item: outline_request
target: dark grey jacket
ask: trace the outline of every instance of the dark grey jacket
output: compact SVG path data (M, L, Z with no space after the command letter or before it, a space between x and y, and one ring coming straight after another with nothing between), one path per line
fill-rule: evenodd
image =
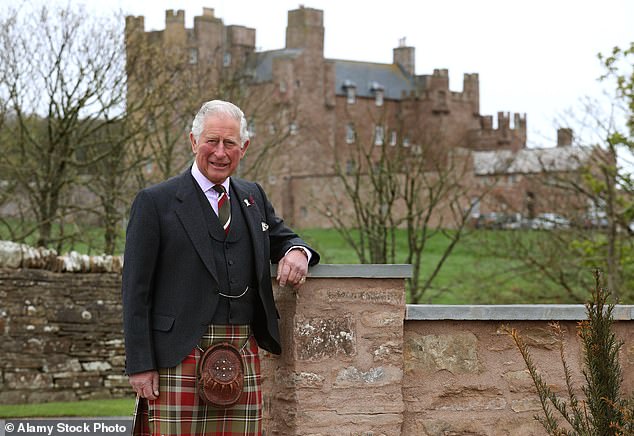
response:
M126 373L131 374L166 367L172 367L180 363L195 346L206 329L214 313L218 300L218 277L212 255L209 231L199 197L200 190L189 169L180 175L139 192L133 202L126 236L122 288L124 328L126 352ZM303 246L312 251L311 266L319 262L319 254L312 249L277 217L260 185L232 177L230 193L237 196L247 222L253 246L256 274L261 305L253 325L255 337L260 347L274 354L281 352L276 308L273 297L270 273L270 263L277 263L291 246Z

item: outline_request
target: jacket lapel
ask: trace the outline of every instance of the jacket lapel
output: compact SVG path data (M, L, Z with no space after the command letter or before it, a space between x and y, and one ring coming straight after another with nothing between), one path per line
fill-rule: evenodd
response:
M263 275L266 270L267 274L270 270L269 265L264 263L269 257L264 251L264 238L268 237L268 233L263 230L262 225L262 215L259 211L257 204L250 202L254 194L249 191L248 187L245 183L238 179L231 178L231 187L236 195L244 216L251 236L251 240L253 244L253 248L255 263L257 277L259 281L263 279Z
M209 231L201 205L197 189L199 189L188 168L188 170L180 176L180 186L176 195L177 203L176 201L175 212L181 222L193 245L205 266L217 283L218 280L217 274L213 260L212 246L208 238Z

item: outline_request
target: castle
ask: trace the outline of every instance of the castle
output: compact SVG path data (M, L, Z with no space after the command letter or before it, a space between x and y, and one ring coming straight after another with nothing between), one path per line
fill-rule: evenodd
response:
M526 115L498 112L496 128L492 116L480 114L479 95L479 78L477 73L465 74L461 92L450 90L447 69L435 69L432 74L417 74L415 67L415 48L406 45L403 39L394 50L392 63L386 64L324 58L324 38L323 11L302 6L288 12L285 47L279 50L255 51L255 29L235 25L225 26L211 8L204 8L202 15L195 17L193 29L186 28L184 11L167 10L165 30L145 33L143 17L126 17L126 36L144 34L152 44L159 44L177 54L173 61L189 68L205 68L206 76L218 80L223 71L244 71L249 80L239 84L255 91L270 111L264 116L255 116L249 112L248 102L236 102L245 110L252 138L251 155L280 129L269 120L277 116L287 133L280 141L281 146L272 151L274 159L256 179L264 185L281 215L296 227L324 227L330 225L326 216L315 207L316 199L327 200L326 186L335 186L334 164L350 169L362 163L354 161L352 150L362 144L393 147L415 157L431 146L443 159L454 150L465 150L472 161L470 173L464 177L477 191L478 179L523 166L518 164L495 168L485 165L501 156L531 160L532 151L526 147ZM202 92L197 103L219 97ZM188 149L186 138L189 126L183 126L182 139L184 149ZM570 145L571 139L564 135L560 146ZM511 188L509 197L526 196ZM515 202L521 210L524 199Z

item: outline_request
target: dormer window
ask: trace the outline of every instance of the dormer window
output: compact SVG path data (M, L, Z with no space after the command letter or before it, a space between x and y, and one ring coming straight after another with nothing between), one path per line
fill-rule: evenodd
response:
M356 101L356 85L355 83L351 81L346 79L341 87L345 90L347 98L347 103L350 104L354 104Z
M377 90L375 94L375 102L376 106L382 106L383 104L384 91L382 90Z
M370 87L370 91L374 94L375 100L375 105L378 107L382 106L384 101L384 88L380 83L376 82L371 82Z
M356 101L356 88L354 87L351 87L347 88L347 103L350 104L354 104Z

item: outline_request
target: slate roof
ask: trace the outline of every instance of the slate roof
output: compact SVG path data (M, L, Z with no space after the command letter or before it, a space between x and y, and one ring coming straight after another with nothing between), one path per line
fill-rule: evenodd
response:
M404 91L408 93L416 88L410 77L397 65L343 60L326 60L335 64L335 91L337 95L346 95L344 84L354 84L356 88L356 96L374 98L374 90L383 88L384 98L389 99L400 100ZM302 53L303 49L282 49L256 53L254 70L256 82L265 82L272 80L272 69L273 59L283 57L296 58Z
M564 172L577 170L588 161L592 153L592 149L588 147L565 146L559 147L532 149L528 148L515 152L508 150L486 151L473 151L474 171L476 175L513 174L525 174L558 171Z
M273 59L285 57L288 58L297 58L301 53L303 49L278 49L280 50L265 51L256 53L255 62L255 78L256 82L264 82L272 80L272 69Z
M344 84L354 83L356 86L356 96L374 98L373 88L382 87L384 91L384 98L400 100L403 91L408 93L414 90L415 88L411 80L398 65L392 64L384 64L343 60L332 60L335 64L336 81L336 95L346 95Z

